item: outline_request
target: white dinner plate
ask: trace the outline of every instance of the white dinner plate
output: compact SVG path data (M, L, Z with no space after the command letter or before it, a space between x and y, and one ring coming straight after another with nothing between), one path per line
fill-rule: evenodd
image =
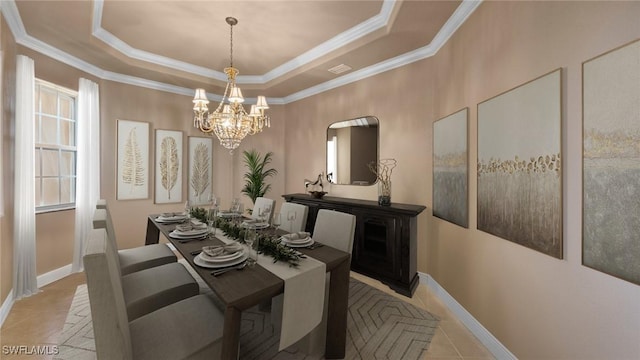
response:
M247 256L246 254L242 254L242 256L226 263L216 264L218 263L210 263L202 259L200 255L203 253L200 253L199 255L194 258L194 263L199 266L206 268L210 268L214 269L219 268L223 268L236 265L241 263L246 260L247 260Z
M308 238L308 241L306 242L290 242L286 240L283 239L281 242L285 245L289 247L295 248L300 247L307 247L312 245L313 243L314 245L314 241L312 238Z
M182 222L186 220L188 218L185 216L165 217L160 216L156 218L156 222L163 223L171 223Z
M253 223L242 223L242 227L246 228L255 229L264 229L269 227L269 225L268 223L260 222L257 222Z
M208 263L225 264L232 261L237 259L244 255L244 250L240 250L235 252L228 254L221 255L213 257L208 255L204 252L200 253L200 258Z
M170 237L176 239L188 239L202 236L207 235L208 231L208 229L198 229L194 230L190 230L185 232L182 232L175 230L170 233L169 234Z

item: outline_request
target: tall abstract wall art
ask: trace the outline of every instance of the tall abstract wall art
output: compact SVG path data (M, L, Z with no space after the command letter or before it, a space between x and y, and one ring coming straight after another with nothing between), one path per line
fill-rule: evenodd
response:
M599 56L583 63L583 254L583 265L640 285L640 39L632 43Z
M478 161L477 166L478 204L477 215L478 229L557 258L563 257L562 219L561 113L561 70L559 69L479 104L478 109Z
M117 200L146 199L149 197L149 123L136 121L124 120L117 120L117 179L116 183L117 191Z
M182 131L160 130L156 130L155 173L155 203L171 203L182 202L182 159L183 155L182 140Z
M188 186L189 190L188 197L190 204L204 204L209 202L209 197L212 192L212 180L213 176L212 169L212 138L208 137L189 137L188 142L189 173Z
M463 227L468 227L468 133L468 109L466 108L433 123L433 215Z

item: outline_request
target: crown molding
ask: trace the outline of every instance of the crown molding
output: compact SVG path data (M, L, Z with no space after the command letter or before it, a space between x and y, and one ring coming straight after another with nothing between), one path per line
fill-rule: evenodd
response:
M313 61L370 33L388 25L396 0L383 0L381 10L378 14L317 46L295 58L275 68L263 75L237 75L236 84L264 84ZM201 76L218 80L223 82L227 80L227 75L219 71L195 65L166 57L132 47L106 30L101 25L103 10L104 0L93 0L92 35L127 57L147 62Z
M439 50L482 2L482 0L464 0L436 35L431 43L426 46L378 63L281 98L267 98L268 102L275 105L284 105L308 97L388 71L435 55ZM47 44L27 34L21 19L14 0L1 0L0 5L0 11L4 17L17 43L73 67L102 79L188 96L193 96L193 90L151 80L106 71ZM221 101L221 94L207 94L214 101ZM391 6L396 2L392 0L385 0L383 7ZM246 78L257 80L260 77L246 76ZM255 98L247 99L248 103L255 102Z
M359 70L357 70L332 80L317 85L284 97L284 104L296 101L345 85L415 62L435 55L440 49L481 3L481 0L464 0L436 35L430 44Z

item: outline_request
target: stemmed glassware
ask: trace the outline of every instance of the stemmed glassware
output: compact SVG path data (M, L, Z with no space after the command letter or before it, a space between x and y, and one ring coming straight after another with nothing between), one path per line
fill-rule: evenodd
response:
M281 225L281 217L280 213L274 213L272 218L271 221L271 225L274 231Z
M209 194L209 202L210 206L209 211L207 218L207 223L209 228L209 232L212 236L216 236L216 226L215 226L219 210L218 205L219 199L213 194Z
M231 205L231 209L230 209L233 214L233 215L234 220L238 220L236 219L241 216L242 211L241 208L241 204L239 198L234 198Z
M247 265L251 266L256 263L257 263L258 257L258 250L253 247L254 244L257 239L257 232L253 229L246 228L244 235L245 234L244 240L248 247L248 254L249 256L247 261ZM255 259L253 258L253 254L255 251Z
M190 220L191 218L191 205L189 200L188 200L185 202L184 211L186 215L187 220Z
M287 215L287 219L289 223L289 232L292 233L293 222L296 220L296 212L294 211L288 211Z
M271 213L271 205L266 205L262 208L259 208L259 212L258 217L261 223L265 223L268 221L270 213Z

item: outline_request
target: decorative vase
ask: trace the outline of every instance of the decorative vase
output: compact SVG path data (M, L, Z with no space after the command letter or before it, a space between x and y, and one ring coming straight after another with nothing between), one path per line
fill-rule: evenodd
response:
M378 184L378 204L382 206L390 206L391 204L391 181L389 180L384 181L379 179Z

